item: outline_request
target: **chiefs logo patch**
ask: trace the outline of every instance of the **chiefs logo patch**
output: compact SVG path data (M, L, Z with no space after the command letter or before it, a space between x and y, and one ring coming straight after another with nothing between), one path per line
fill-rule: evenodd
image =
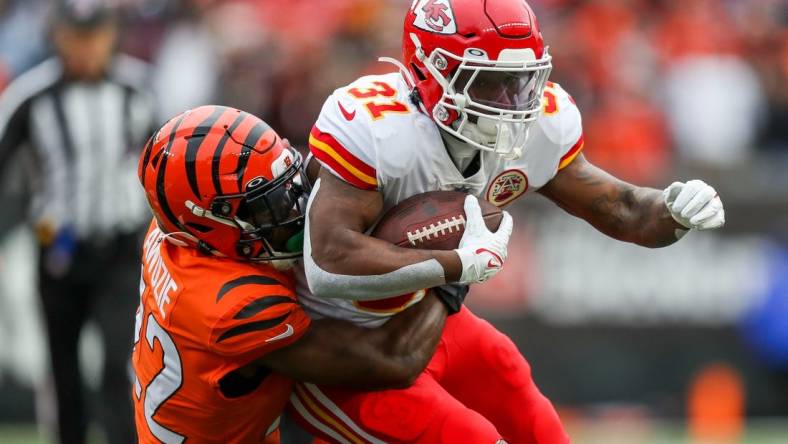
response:
M491 183L487 192L486 199L491 203L500 207L508 204L526 192L528 188L528 179L522 171L515 169L502 172Z
M443 34L454 34L457 30L456 24L451 6L450 0L415 0L413 10L416 16L414 23L416 27L432 32Z

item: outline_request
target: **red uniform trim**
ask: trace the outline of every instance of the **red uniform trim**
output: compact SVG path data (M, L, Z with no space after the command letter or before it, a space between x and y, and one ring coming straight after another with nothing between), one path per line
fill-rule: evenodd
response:
M315 157L351 184L359 188L369 190L376 189L378 184L377 181L376 170L359 159L342 146L334 137L327 133L324 133L314 126L310 134L309 148Z
M561 157L558 168L560 170L567 166L580 152L584 146L584 137L582 133L577 141L564 156Z

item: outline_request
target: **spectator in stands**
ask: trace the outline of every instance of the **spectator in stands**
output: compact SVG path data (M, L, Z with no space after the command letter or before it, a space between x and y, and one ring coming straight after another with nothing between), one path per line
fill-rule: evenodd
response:
M0 91L2 91L9 80L42 60L45 56L46 41L44 35L46 0L0 0Z

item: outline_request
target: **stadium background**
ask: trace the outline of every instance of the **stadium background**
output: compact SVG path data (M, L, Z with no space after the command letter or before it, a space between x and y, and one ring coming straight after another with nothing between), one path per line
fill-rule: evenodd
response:
M531 0L554 58L552 77L574 96L584 117L587 158L627 180L662 188L675 179L701 178L718 188L726 207L728 226L715 233L693 233L673 247L655 251L613 242L538 196L511 205L517 221L506 270L494 280L473 290L469 303L513 338L533 366L536 381L558 406L577 442L632 443L673 442L788 443L788 200L788 28L788 4L783 0ZM326 95L364 73L390 72L391 67L374 62L379 55L399 56L401 21L410 0L180 0L117 0L124 12L122 50L152 63L161 120L200 103L221 103L256 113L301 148ZM47 393L47 362L34 284L35 257L32 237L13 204L28 198L6 186L2 194L2 255L0 259L0 442L45 441L34 420L52 414L33 402ZM0 0L0 86L47 56L45 0ZM89 327L83 336L83 357L91 387L100 379L94 345L101 338Z

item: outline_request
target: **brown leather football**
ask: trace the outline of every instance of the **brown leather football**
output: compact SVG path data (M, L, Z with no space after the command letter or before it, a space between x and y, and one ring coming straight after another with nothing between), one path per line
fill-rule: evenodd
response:
M434 191L413 196L401 202L387 211L373 231L372 236L392 243L400 247L424 249L447 250L456 249L464 232L465 222L464 202L466 193L454 191ZM486 225L492 231L496 231L502 219L502 210L485 200L479 202Z

